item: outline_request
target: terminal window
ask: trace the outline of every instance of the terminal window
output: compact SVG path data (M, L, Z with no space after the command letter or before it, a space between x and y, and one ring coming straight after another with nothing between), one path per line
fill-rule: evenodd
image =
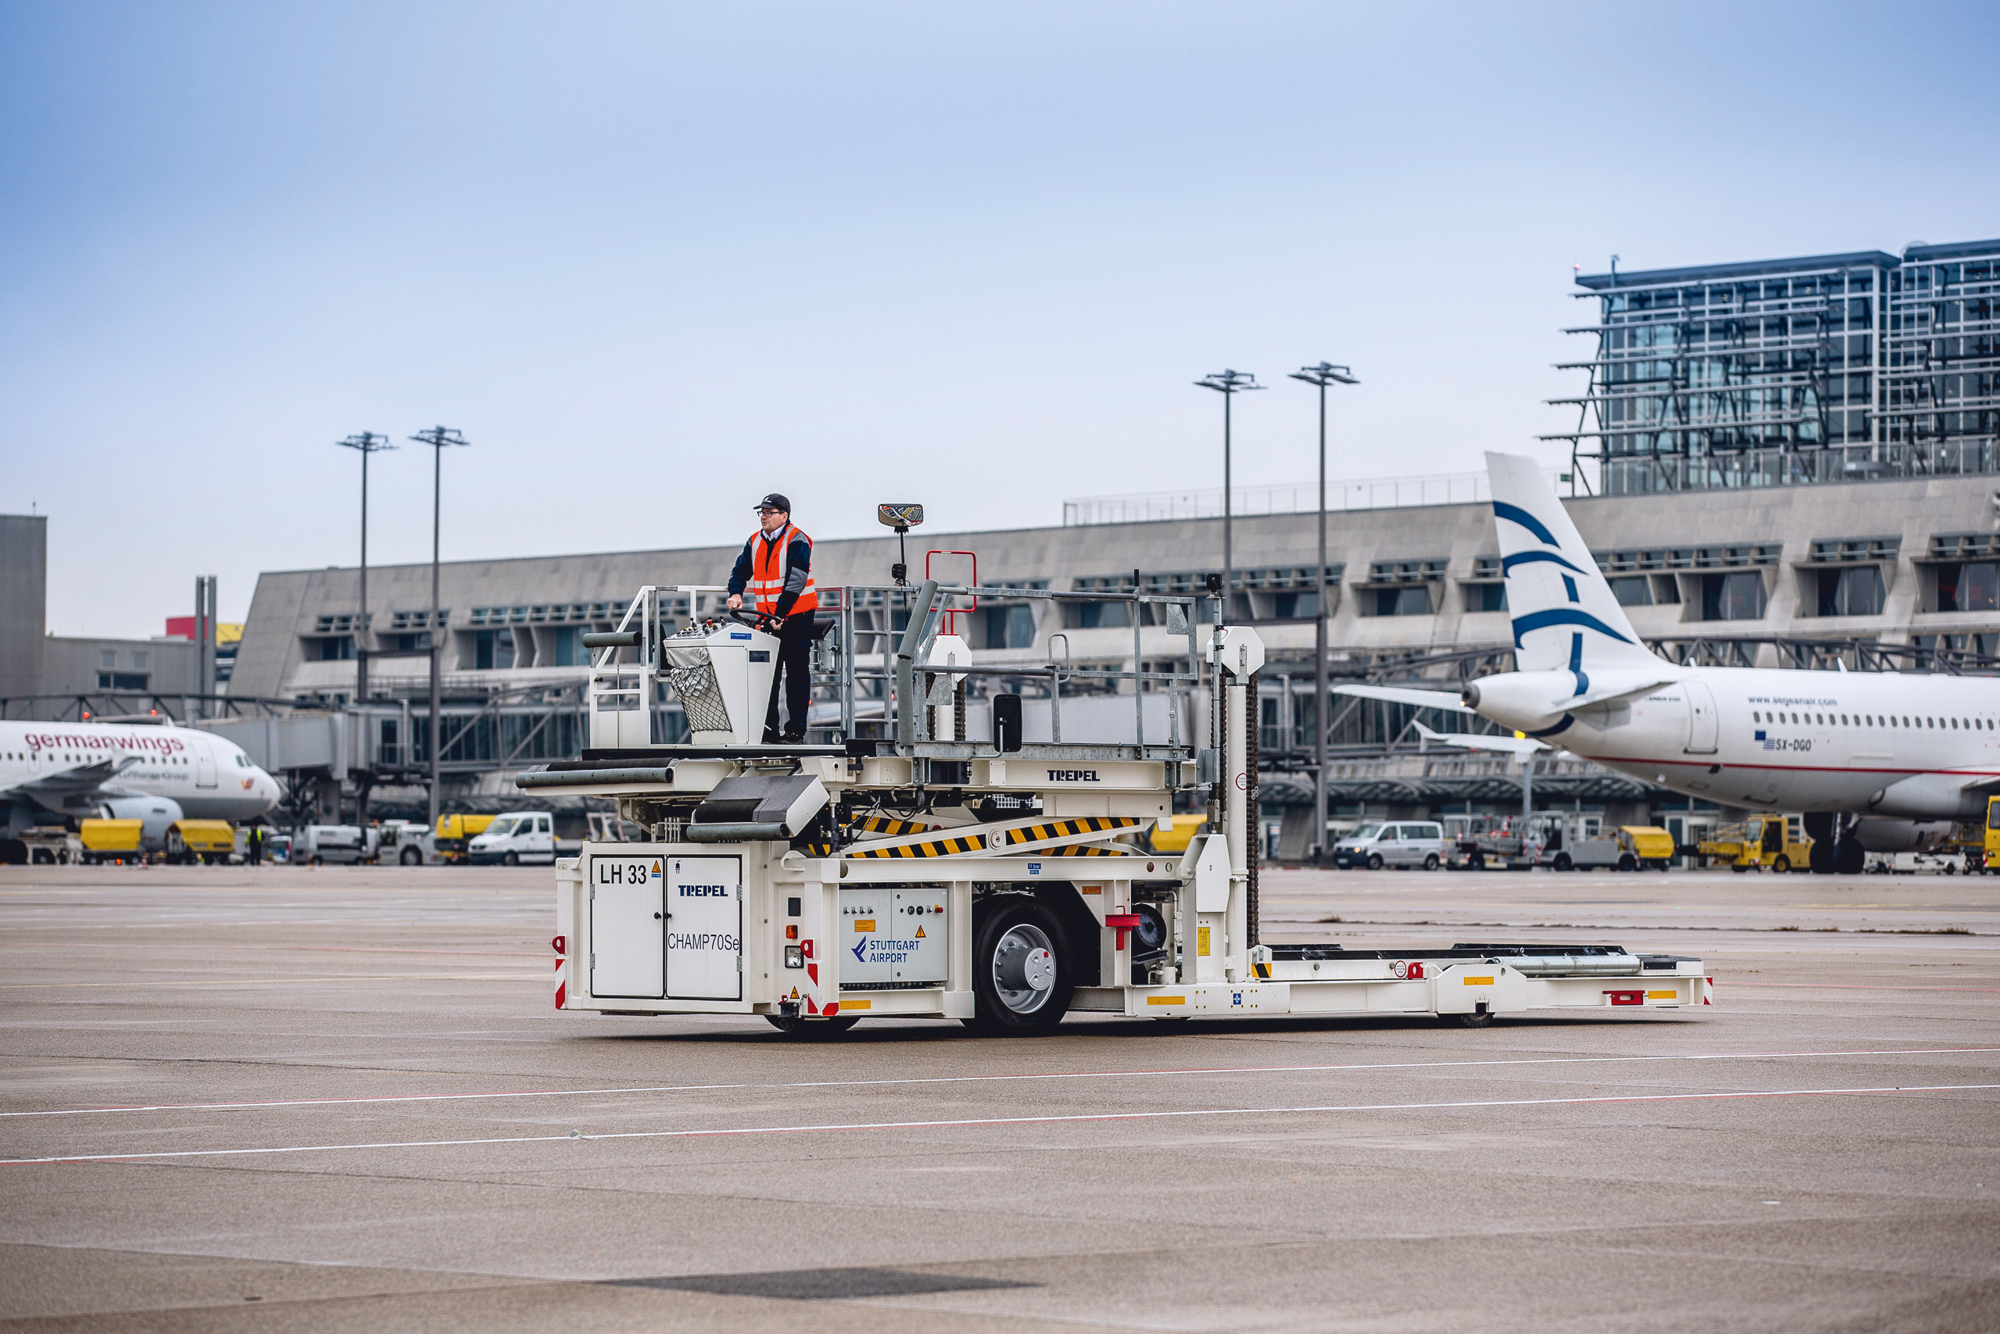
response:
M1611 578L1608 582L1617 601L1624 606L1644 606L1653 604L1649 576L1641 575Z
M2000 563L1988 562L1943 563L1935 567L1936 590L1935 611L1942 612L1989 611L2000 609Z
M474 667L479 670L508 669L513 667L515 659L515 648L512 630L483 630L474 633Z
M1433 611L1430 588L1424 584L1389 588L1379 588L1372 591L1373 614L1377 616L1401 616L1430 615Z
M1465 585L1465 610L1469 612L1494 612L1507 610L1505 583L1483 583Z
M985 647L992 649L1015 649L1032 647L1035 639L1035 627L1032 609L1024 605L987 607L983 609L986 637Z
M1705 621L1744 620L1760 619L1765 614L1766 596L1762 575L1755 571L1734 572L1702 575L1701 619Z
M144 691L148 690L149 676L144 673L118 672L99 672L97 676L98 688L123 691Z
M1883 605L1883 586L1879 567L1871 565L1817 571L1816 616L1839 616L1878 615Z

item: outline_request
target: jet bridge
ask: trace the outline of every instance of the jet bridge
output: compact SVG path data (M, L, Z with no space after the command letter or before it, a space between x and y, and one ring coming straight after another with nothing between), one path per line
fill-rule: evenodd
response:
M1255 696L1265 646L1250 627L1201 625L1196 596L951 587L927 580L913 588L847 589L814 644L815 679L835 695L840 713L831 744L761 744L773 635L749 613L673 624L658 613L666 588L643 588L616 632L587 639L600 653L590 683L591 746L578 758L519 775L523 790L614 798L643 841L593 842L557 866L557 1008L619 1014L744 1013L802 1035L830 1035L865 1017L952 1017L988 1033L1046 1032L1073 1010L1160 1019L1353 1013L1437 1015L1472 1024L1531 1009L1685 1009L1709 1004L1712 986L1699 959L1635 954L1611 944L1481 944L1401 952L1260 943L1257 933ZM979 666L949 621L982 594L1127 603L1135 640L1130 668ZM1083 677L1135 696L1135 730L1130 741L1060 740L1061 691ZM1047 680L1054 741L1023 741L1018 696L994 695L990 736L966 735L966 683L981 674ZM624 729L629 703L664 684L708 723L688 745L652 745ZM1150 833L1170 827L1177 799L1206 811L1205 826L1177 856L1151 852ZM872 591L909 597L908 625L889 632L857 624L853 609ZM1187 644L1171 665L1138 652L1145 620ZM862 736L864 704L887 687L883 736ZM1148 735L1145 693L1168 695L1165 735Z

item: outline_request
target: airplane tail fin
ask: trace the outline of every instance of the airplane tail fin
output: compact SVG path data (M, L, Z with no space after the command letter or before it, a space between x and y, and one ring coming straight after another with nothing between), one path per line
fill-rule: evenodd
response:
M1584 674L1592 666L1656 666L1662 660L1645 648L1534 457L1490 452L1486 454L1518 669L1525 671L1566 669Z

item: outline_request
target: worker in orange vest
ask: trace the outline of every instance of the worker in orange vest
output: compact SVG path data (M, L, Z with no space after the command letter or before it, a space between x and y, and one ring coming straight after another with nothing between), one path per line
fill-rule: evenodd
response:
M751 535L736 562L728 583L727 607L740 610L747 589L758 612L782 621L777 672L774 676L763 741L767 744L804 742L810 698L810 650L818 602L811 570L812 539L791 522L790 502L783 494L771 493L756 505L761 529ZM785 691L786 721L780 733L778 695L781 681Z

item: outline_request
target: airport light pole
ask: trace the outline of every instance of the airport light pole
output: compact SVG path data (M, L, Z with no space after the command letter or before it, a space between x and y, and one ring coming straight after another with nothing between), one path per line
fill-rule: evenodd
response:
M441 643L439 569L441 522L441 458L444 447L470 445L458 430L438 425L409 437L412 441L429 445L434 449L434 520L429 639L428 789L429 827L435 837L440 811L440 751Z
M368 696L368 662L367 545L368 459L374 453L396 448L385 435L365 431L336 442L338 446L353 449L360 453L362 461L360 562L359 577L359 595L360 607L355 630L357 677L355 700L357 707L365 703Z
M1316 602L1315 631L1315 735L1316 811L1313 845L1323 849L1327 824L1326 746L1328 713L1326 578L1327 552L1326 519L1326 388L1331 384L1358 384L1347 366L1337 366L1324 361L1314 366L1303 367L1289 377L1317 386L1319 392L1318 455L1318 560L1315 573Z
M1253 374L1226 369L1194 382L1198 387L1207 388L1223 394L1225 409L1224 455L1223 602L1222 618L1226 622L1230 619L1234 593L1232 531L1233 520L1232 435L1232 404L1235 393L1266 388L1256 383Z

